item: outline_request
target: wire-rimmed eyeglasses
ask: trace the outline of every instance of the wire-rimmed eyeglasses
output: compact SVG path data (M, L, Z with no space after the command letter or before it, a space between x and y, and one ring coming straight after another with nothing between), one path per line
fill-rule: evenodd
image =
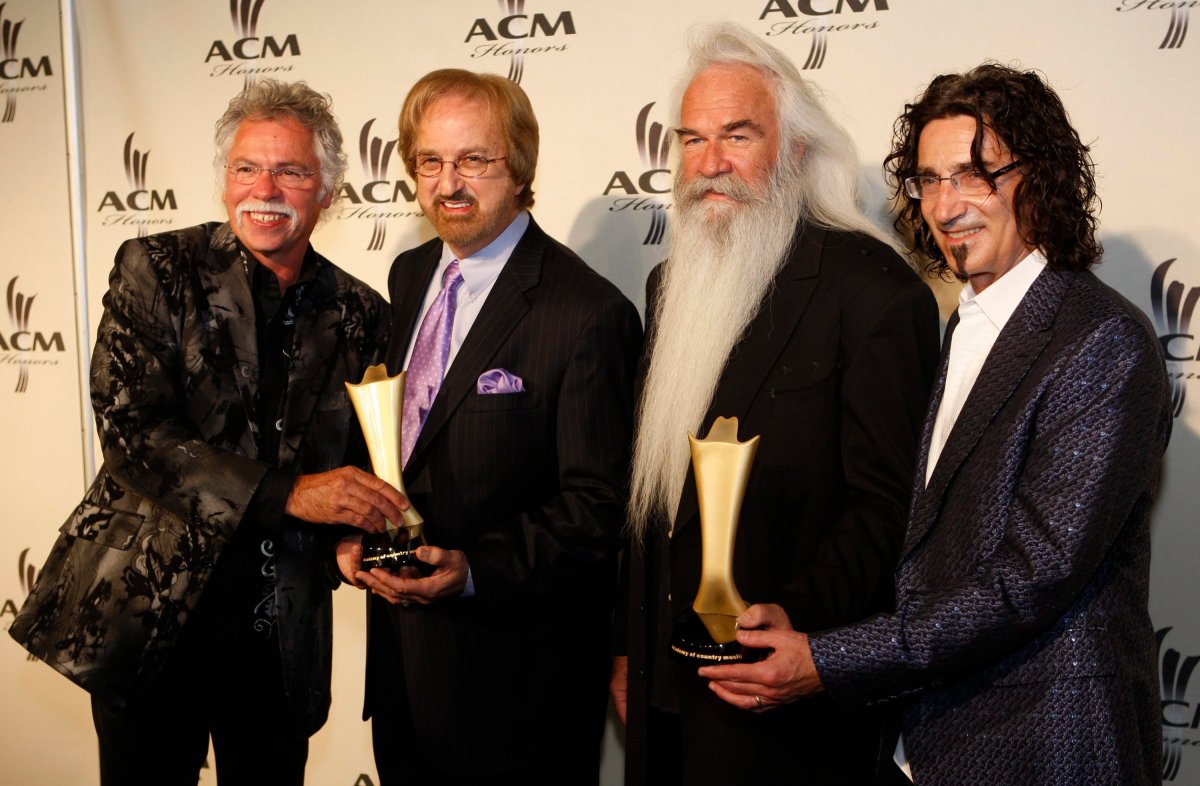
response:
M316 172L293 167L284 167L278 168L260 167L244 163L226 164L225 168L235 182L241 185L255 185L262 173L268 173L281 185L291 187L299 187L307 184L309 180Z
M1022 161L1013 161L1012 163L986 174L976 169L967 170L943 177L930 174L917 175L908 177L903 181L906 194L914 199L934 198L940 189L942 181L949 181L954 190L967 197L986 196L994 190L993 184L996 179L1021 165Z
M508 158L504 156L491 158L478 154L469 154L454 160L447 160L431 155L419 155L414 157L414 168L417 174L426 177L435 177L440 174L445 164L449 164L454 167L458 174L472 178L483 175L490 164Z

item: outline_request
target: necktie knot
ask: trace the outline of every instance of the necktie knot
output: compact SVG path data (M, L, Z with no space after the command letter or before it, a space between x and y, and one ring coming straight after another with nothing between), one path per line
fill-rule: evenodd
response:
M463 281L458 260L454 260L449 264L442 277L442 289L454 293Z

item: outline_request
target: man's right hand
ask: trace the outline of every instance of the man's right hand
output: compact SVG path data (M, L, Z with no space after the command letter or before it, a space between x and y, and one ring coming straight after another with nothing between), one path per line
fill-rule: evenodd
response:
M285 511L288 515L315 524L340 524L354 526L368 532L384 532L387 520L399 523L402 519L401 511L410 508L408 500L398 491L385 481L358 468L346 466L322 473L298 476L287 499Z

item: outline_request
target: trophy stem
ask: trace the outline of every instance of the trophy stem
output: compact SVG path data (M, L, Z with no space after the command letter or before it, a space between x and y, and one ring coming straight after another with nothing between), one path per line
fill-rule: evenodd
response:
M733 556L741 507L759 440L758 435L745 443L737 442L737 418L717 418L705 439L701 440L689 435L699 506L702 543L701 580L693 605L694 614L689 614L677 622L671 650L691 660L716 661L741 659L741 648L736 642L736 619L748 606L736 588L733 578Z
M368 367L360 384L345 383L364 435L375 474L407 496L403 481L401 437L405 372L390 378L383 363ZM412 505L402 512L402 522L387 521L386 533L368 542L369 535L364 537L364 566L395 567L415 562L414 549L423 543L423 518Z

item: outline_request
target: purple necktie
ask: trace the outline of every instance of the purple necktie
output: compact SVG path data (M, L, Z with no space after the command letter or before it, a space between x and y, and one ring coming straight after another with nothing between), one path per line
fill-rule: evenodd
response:
M402 430L402 462L406 465L444 377L448 360L457 302L456 291L463 281L458 260L453 260L447 268L443 276L441 289L424 317L414 345L406 376Z

